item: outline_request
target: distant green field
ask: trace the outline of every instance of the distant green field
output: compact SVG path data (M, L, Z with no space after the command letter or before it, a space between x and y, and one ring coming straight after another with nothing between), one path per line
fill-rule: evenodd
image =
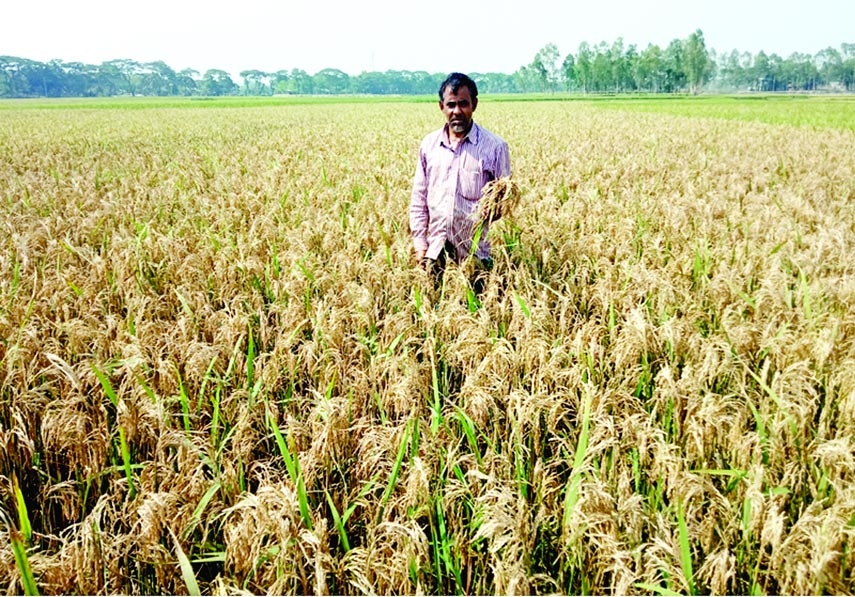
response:
M507 94L490 97L494 101L559 101L576 102L601 108L631 111L669 114L692 117L731 119L745 121L757 121L772 124L807 126L818 129L832 129L855 130L855 95L828 96L784 95L704 95L698 96L642 95L636 96L547 94Z
M482 94L483 101L492 102L563 102L590 105L600 108L670 114L693 117L731 119L826 129L855 130L855 96L755 95L660 96L654 95L631 96L560 94ZM368 104L433 102L437 99L433 95L411 96L303 96L188 98L182 97L150 98L99 98L0 100L0 110L109 109L205 108L226 108L350 103Z
M711 96L668 98L655 98L647 97L639 99L612 98L598 103L603 108L662 113L694 117L703 117L765 122L771 124L806 126L818 129L832 129L855 130L855 96Z

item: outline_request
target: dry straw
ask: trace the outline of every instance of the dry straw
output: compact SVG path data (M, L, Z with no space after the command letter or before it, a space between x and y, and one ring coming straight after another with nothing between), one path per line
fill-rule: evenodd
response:
M478 306L462 276L450 276L446 297L434 307L425 298L424 281L411 265L406 210L417 138L436 122L417 105L327 105L232 109L0 111L0 591L76 594L637 593L852 593L855 533L855 287L853 280L855 169L852 132L630 114L543 101L534 117L528 104L505 102L495 107L495 124L513 149L515 180L502 179L484 188L483 221L514 218L489 229L497 265ZM394 119L400 132L379 148L375 123Z
M480 210L473 215L477 222L482 225L502 217L509 218L519 205L521 194L520 188L516 181L509 177L502 177L488 182L483 188L480 202Z

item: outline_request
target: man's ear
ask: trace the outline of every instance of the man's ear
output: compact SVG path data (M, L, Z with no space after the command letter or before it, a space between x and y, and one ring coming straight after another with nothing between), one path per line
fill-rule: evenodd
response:
M442 110L444 109L444 105L442 100L441 99L438 103L440 110Z
M472 99L472 107L473 113L476 109L478 104L478 98L476 97Z

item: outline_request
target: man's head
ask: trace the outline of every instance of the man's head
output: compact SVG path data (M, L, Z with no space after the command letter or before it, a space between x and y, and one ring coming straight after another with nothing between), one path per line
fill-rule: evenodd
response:
M447 118L450 134L460 138L464 137L470 130L472 123L472 114L477 106L477 87L474 81L465 74L455 72L449 75L442 83L439 90L439 106Z
M445 90L450 87L453 92L457 94L461 87L467 87L473 101L477 103L478 92L476 83L469 77L463 73L455 72L449 75L442 83L439 89L439 97L440 101L443 101Z

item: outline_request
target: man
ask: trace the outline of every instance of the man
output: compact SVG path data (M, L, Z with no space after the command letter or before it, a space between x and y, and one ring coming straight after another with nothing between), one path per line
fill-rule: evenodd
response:
M473 252L472 247L481 213L479 203L484 185L489 181L510 175L509 147L504 140L475 123L472 117L478 103L478 93L476 83L465 74L451 73L439 88L439 106L447 121L443 128L428 135L421 142L409 209L410 226L417 262L428 271L439 286L447 261L462 263L472 252L482 273L492 267L488 236L489 221L484 224ZM476 293L483 291L484 279L483 274L476 279ZM493 214L493 220L501 215Z

